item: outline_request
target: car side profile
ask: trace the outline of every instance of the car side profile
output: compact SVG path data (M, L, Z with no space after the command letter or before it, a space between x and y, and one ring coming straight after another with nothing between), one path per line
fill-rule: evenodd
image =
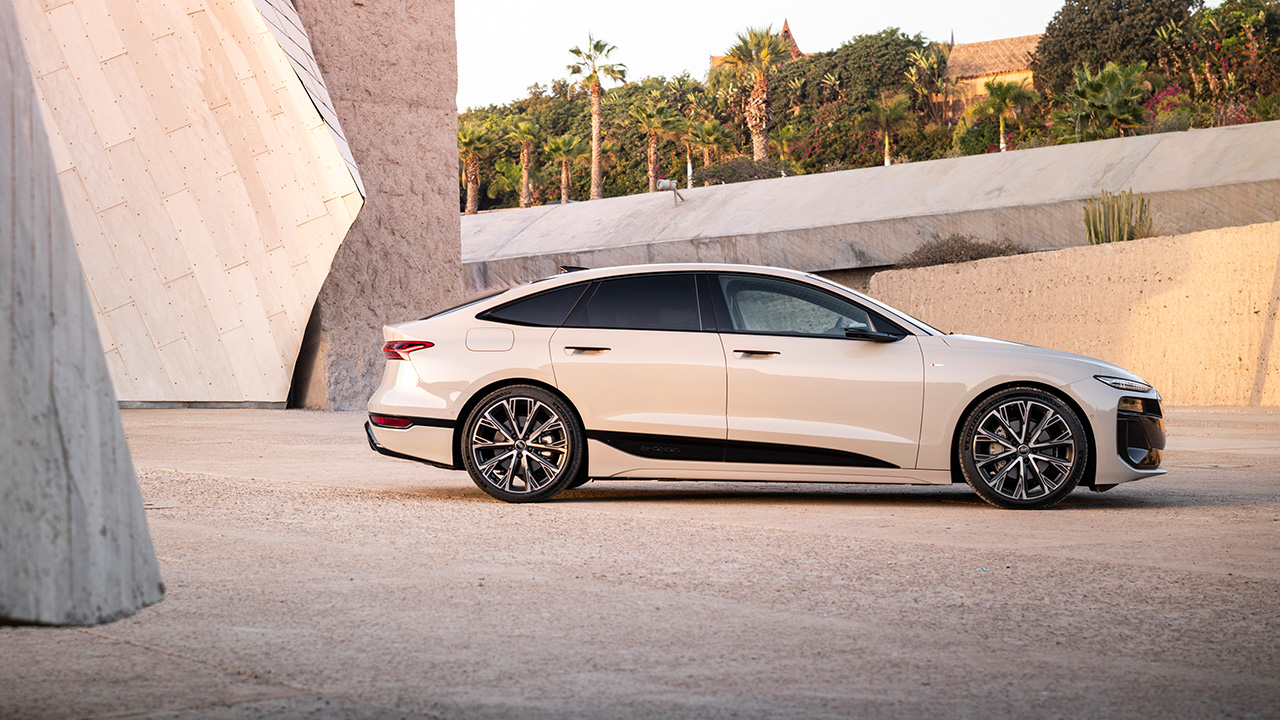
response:
M966 481L983 500L1003 508L1049 508L1080 485L1099 491L1158 473L1166 436L1158 392L1133 373L1103 361L1070 353L980 337L947 334L856 291L814 275L777 268L733 265L673 264L573 270L496 294L418 321L384 328L387 363L382 383L369 401L368 440L379 453L467 471L479 489L507 502L543 501L592 480L639 479L940 484Z

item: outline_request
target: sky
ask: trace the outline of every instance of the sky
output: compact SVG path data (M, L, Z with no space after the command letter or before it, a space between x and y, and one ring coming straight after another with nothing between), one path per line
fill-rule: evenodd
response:
M705 2L701 0L649 0L645 2L501 0L457 0L455 5L459 71L458 109L505 103L525 97L530 85L568 77L569 48L587 44L588 32L618 47L609 60L627 64L630 79L657 76L673 77L687 70L694 78L705 79L711 54L721 55L747 27L772 26L777 32L785 19L803 52L831 51L853 37L895 26L910 35L920 33L930 40L948 40L953 32L957 44L1040 33L1062 5L1064 0L894 0L875 2L844 0L791 0L787 2L752 0Z

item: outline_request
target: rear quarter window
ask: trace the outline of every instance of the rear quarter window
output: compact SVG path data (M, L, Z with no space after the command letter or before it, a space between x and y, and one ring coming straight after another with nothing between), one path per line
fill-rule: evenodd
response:
M480 318L488 320L520 325L554 327L560 326L588 287L588 283L580 283L540 293L513 301L481 314Z

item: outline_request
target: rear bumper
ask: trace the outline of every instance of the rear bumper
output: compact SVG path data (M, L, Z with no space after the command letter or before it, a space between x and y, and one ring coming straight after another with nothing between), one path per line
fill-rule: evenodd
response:
M386 456L420 462L445 469L457 469L454 464L452 451L453 427L417 425L402 429L378 427L367 421L365 425L367 439L372 450Z

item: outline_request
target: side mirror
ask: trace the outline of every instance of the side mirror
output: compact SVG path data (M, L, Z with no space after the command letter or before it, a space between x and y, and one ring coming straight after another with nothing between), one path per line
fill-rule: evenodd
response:
M880 332L862 328L845 328L845 336L851 339L883 343L897 342L905 337L904 335Z

